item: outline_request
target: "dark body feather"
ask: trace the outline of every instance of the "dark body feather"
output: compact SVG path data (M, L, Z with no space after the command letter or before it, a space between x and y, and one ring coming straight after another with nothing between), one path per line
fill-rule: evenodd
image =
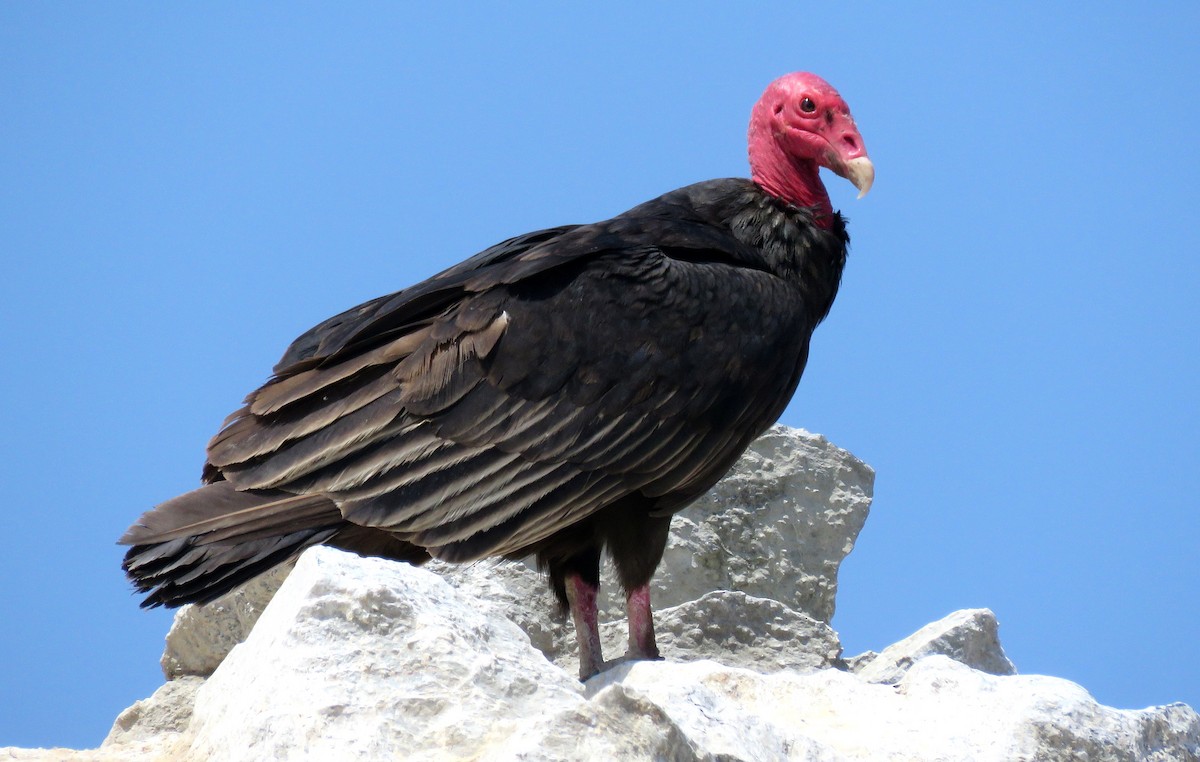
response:
M627 590L647 583L661 557L671 516L711 487L785 408L804 370L812 331L827 313L838 290L848 241L840 215L826 228L815 225L810 213L774 198L748 180L726 179L686 186L601 223L548 229L509 239L420 284L349 310L315 327L292 343L266 384L251 394L209 444L203 487L147 512L120 541L131 546L124 566L151 605L207 601L315 543L417 563L432 557L453 561L536 554L563 601L566 574L596 582L601 552L607 549Z

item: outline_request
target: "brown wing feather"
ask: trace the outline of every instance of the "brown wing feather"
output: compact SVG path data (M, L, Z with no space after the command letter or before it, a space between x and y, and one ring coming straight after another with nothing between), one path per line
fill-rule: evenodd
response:
M265 416L276 412L288 405L310 397L342 381L348 380L365 369L375 366L390 364L411 354L425 338L424 332L413 331L375 349L328 367L315 367L275 381L259 389L247 399L249 413L260 416Z
M697 265L676 262L647 247L548 273L537 279L469 295L437 317L410 327L390 326L390 340L354 357L310 366L260 390L210 445L210 461L237 489L270 488L329 496L349 523L379 528L445 558L461 559L516 552L580 520L622 496L640 490L656 496L707 487L718 477L741 439L715 434L707 416L722 404L730 423L761 416L764 403L731 384L723 396L711 394L711 376L761 358L740 358L741 352L774 353L775 348L745 346L723 340L730 319L704 300L717 277L759 290L782 287L771 274L728 267L698 280Z
M328 498L318 495L297 495L280 491L238 491L230 484L223 482L205 486L174 498L143 514L117 542L128 545L161 542L192 536L202 536L205 541L227 539L231 530L251 532L267 524L286 529L284 522L293 520L306 527L323 519L338 518L337 508Z

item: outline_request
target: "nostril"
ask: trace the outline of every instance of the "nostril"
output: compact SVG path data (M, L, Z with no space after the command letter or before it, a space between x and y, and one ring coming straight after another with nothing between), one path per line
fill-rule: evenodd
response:
M845 135L841 138L846 147L850 150L857 150L858 146L857 142L853 135Z

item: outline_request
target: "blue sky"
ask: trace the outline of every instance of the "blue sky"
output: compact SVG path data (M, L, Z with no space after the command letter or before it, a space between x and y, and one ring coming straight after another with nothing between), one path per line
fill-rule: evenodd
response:
M1197 499L1200 350L1200 228L1197 224L1200 4L1092 4L1085 13L1038 4L937 4L684 3L582 9L557 4L442 8L440 4L0 4L0 401L0 618L0 745L96 746L118 711L161 684L157 661L171 614L140 611L120 571L116 538L143 509L196 485L207 439L298 333L332 313L414 282L510 235L552 225L601 219L687 182L745 174L745 126L751 104L773 77L806 69L830 79L851 105L878 171L875 190L861 202L844 180L827 178L835 204L848 214L854 244L840 299L816 336L808 371L782 422L823 433L878 469L873 515L843 570L835 624L849 653L881 648L959 607L994 608L1006 649L1021 671L1075 679L1105 703L1130 708L1181 700L1200 708Z

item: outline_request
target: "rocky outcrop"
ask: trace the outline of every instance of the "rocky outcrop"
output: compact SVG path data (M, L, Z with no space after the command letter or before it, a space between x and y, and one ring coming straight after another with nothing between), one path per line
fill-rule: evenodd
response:
M262 612L293 567L295 562L289 562L254 579L228 594L204 606L187 605L177 612L166 638L166 644L160 663L165 677L170 680L186 676L209 677L233 647L246 639Z
M836 632L827 624L770 599L752 597L742 592L716 591L691 601L655 613L656 638L663 659L678 662L712 659L727 665L763 671L791 670L806 672L833 667L840 663L841 645ZM601 626L601 635L606 654L620 655L626 648L627 624L623 619ZM572 653L558 657L555 662L565 669L574 670L578 665Z
M803 614L807 629L833 618L839 566L852 549L868 515L875 474L870 467L821 436L777 425L753 443L729 474L715 488L673 521L666 551L651 586L658 630L668 634L672 626L662 610L696 601L712 591L733 591L782 604L798 622ZM518 624L537 648L558 664L575 660L575 635L541 575L530 564L485 561L463 566L433 562L424 567L445 577L451 584ZM263 576L209 605L181 607L167 638L161 665L168 680L183 675L209 676L232 647L244 639L290 569L290 565ZM610 595L606 606L602 597L602 619L623 623L622 600ZM605 639L606 655L624 653L623 635ZM619 589L608 567L602 579L602 594ZM832 630L820 637L837 639Z
M136 743L154 742L161 737L184 733L190 725L197 690L204 684L204 679L193 675L187 675L167 682L147 698L137 702L119 714L102 746L126 745Z
M235 648L197 694L186 757L193 759L387 759L476 754L517 731L523 718L540 714L546 706L567 706L583 701L580 683L547 661L514 623L484 611L430 572L376 559L364 559L320 547L304 555L245 642Z
M845 670L808 665L768 671L736 667L710 660L646 662L621 665L583 684L545 659L518 627L428 571L321 548L307 551L249 635L195 693L194 714L184 730L178 722L147 733L138 724L167 713L145 711L100 751L128 759L360 759L611 760L615 759L978 760L1180 760L1200 758L1200 717L1184 704L1131 712L1102 707L1079 686L1057 678L990 674L921 647L904 649L916 659L892 684L872 682ZM667 619L736 630L712 615L719 595L696 607L679 606ZM962 611L937 631L970 633L983 614ZM978 649L944 645L964 638L924 634L905 643L943 642L942 649L979 658ZM735 595L752 611L764 599ZM797 641L793 650L804 652L809 644Z
M865 520L871 492L871 470L817 436L776 428L753 447L729 478L673 534L656 596L656 626L665 661L622 664L581 685L574 677L573 638L538 573L521 563L419 568L318 548L305 552L290 575L282 572L208 606L180 610L162 662L170 682L120 715L100 750L0 750L0 758L72 760L350 759L611 760L615 759L978 760L1200 760L1200 716L1183 704L1129 712L1101 706L1077 685L1056 678L1017 675L999 643L997 620L986 608L957 612L880 651L842 661L837 635L829 626L837 569ZM624 626L617 606L601 633L609 656L623 652Z
M764 674L705 661L686 664L642 663L621 666L589 683L590 701L541 719L534 728L509 741L493 758L558 760L607 758L602 754L573 754L570 748L633 748L652 752L636 759L823 760L1035 760L1051 762L1059 760L1185 760L1200 754L1200 718L1183 704L1130 713L1099 706L1082 688L1063 680L1037 676L991 676L942 656L930 656L916 663L895 687L867 683L844 671L827 670L805 675L788 672ZM638 715L655 717L654 723L637 722ZM608 728L637 728L623 735Z
M851 670L867 681L891 684L899 681L911 666L924 657L935 655L945 655L962 664L992 675L1015 675L1017 670L1005 654L999 640L998 623L993 612L987 609L969 609L956 612L938 621L925 626L912 635L888 647L881 653L848 660Z

